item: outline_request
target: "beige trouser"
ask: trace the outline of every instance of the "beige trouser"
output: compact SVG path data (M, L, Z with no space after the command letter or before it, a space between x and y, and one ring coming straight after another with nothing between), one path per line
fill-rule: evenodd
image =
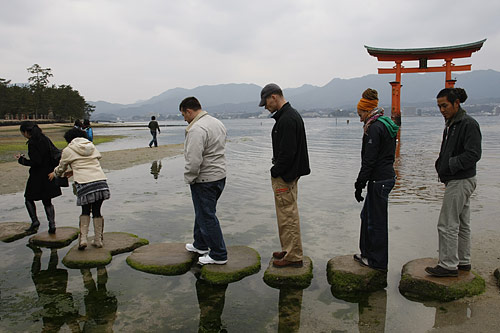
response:
M297 180L290 182L286 182L280 177L275 178L271 178L274 195L279 234L282 251L286 251L287 253L283 259L290 261L298 261L302 260L303 254L300 229L300 222L297 204Z

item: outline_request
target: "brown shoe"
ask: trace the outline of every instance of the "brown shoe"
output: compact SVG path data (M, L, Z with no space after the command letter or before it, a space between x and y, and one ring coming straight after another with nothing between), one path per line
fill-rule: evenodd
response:
M286 255L287 251L276 251L278 252L273 252L273 258L277 259L281 259Z
M298 261L290 261L282 259L280 260L274 260L273 262L273 266L277 268L290 267L303 267L303 262L302 260Z

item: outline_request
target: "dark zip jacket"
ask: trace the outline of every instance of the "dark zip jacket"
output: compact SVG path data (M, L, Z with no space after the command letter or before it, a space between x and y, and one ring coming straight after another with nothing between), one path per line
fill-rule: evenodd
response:
M395 177L395 173L393 165L395 160L396 136L399 127L391 121L384 122L379 118L369 126L367 133L363 134L361 156L361 166L355 186L358 188L364 188L366 182L371 181L383 180L390 179Z
M281 177L287 182L293 181L301 176L310 174L310 170L305 130L304 123L299 113L287 102L285 105L272 116L276 122L272 130L273 162L273 166L271 169L271 177Z
M435 163L436 170L441 182L445 183L450 180L463 179L469 178L476 175L476 163L481 159L481 142L482 138L479 125L476 120L469 116L464 109L460 108L453 118L446 122L447 126L443 133L443 137L439 156Z

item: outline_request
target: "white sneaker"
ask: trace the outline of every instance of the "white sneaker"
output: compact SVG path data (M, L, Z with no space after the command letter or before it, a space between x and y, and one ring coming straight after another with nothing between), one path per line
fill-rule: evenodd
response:
M190 252L194 252L203 255L207 254L210 252L207 250L200 250L194 247L193 244L189 243L188 242L185 246L185 249Z
M220 265L228 263L227 262L227 260L215 260L211 258L208 254L198 258L198 264L202 265L209 264L216 264Z

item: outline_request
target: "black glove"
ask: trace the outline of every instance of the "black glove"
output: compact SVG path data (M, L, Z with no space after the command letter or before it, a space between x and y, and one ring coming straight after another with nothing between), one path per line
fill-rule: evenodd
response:
M357 202L360 202L366 199L361 195L361 192L363 192L363 190L359 188L358 189L357 188L355 192L354 190L354 197L355 197Z
M360 194L362 194L362 190L361 188L357 188L355 191L355 197L358 203L363 201L364 199L364 197Z

